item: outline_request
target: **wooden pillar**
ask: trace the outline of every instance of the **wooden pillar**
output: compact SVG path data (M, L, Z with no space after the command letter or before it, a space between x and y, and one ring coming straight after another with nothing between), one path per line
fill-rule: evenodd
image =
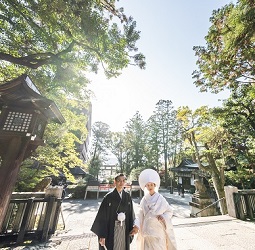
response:
M30 137L21 137L15 136L17 137L11 137L9 143L7 143L5 153L2 157L2 160L0 168L0 233L2 230L2 226L9 204L14 187L17 179L21 164L23 160L26 150L28 144L30 140Z

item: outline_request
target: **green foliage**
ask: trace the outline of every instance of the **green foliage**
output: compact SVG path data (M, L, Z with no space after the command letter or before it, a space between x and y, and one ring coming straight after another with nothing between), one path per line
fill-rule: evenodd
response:
M249 169L246 167L238 167L237 170L233 171L233 170L225 172L227 181L229 182L227 184L235 186L239 188L240 189L247 189L254 188L255 186L255 178L254 174L251 169Z
M255 70L254 72L255 64L254 39L255 17L254 3L251 1L241 0L235 5L231 3L218 10L214 11L210 20L212 24L206 37L206 46L195 46L194 50L198 59L197 61L198 69L193 72L193 76L196 86L200 87L200 91L205 91L209 90L213 92L218 92L225 88L229 88L232 89L241 84L254 83Z
M177 117L182 123L182 127L183 135L186 140L187 144L192 150L193 154L191 155L193 160L197 163L201 172L200 174L203 174L203 172L211 177L218 199L219 199L225 196L224 189L225 180L224 176L225 158L225 151L224 151L227 138L227 133L222 127L219 121L212 115L212 111L207 107L202 107L194 111L192 111L187 107L178 108ZM221 213L224 214L227 212L226 204L221 205Z
M206 46L195 46L194 50L198 59L197 61L198 69L193 72L193 76L196 86L200 88L200 91L210 91L216 93L226 88L230 90L231 94L229 98L225 101L222 108L217 108L213 110L213 115L218 123L213 133L205 134L203 133L205 140L211 140L210 146L207 144L205 153L213 155L216 165L229 169L237 169L226 172L226 181L243 188L250 187L249 183L253 183L255 170L254 163L254 131L255 127L254 114L254 105L255 61L254 43L255 13L254 2L247 0L239 0L235 4L231 3L219 9L214 11L210 20L212 24L206 37ZM222 167L220 171L222 174Z
M78 186L67 188L68 195L69 194L71 194L71 197L74 199L84 199L86 189L86 185L76 185Z
M253 137L255 129L255 117L254 94L255 90L253 86L247 85L240 85L239 87L232 91L231 95L228 99L224 101L222 108L215 109L215 116L223 118L224 116L223 126L228 129L231 134L238 134L241 140L243 137L247 137L248 135Z
M147 146L148 150L146 155L148 160L149 166L152 167L156 168L159 172L159 169L161 165L160 158L162 150L161 148L160 129L160 124L158 123L157 116L154 114L148 119L147 124L148 135L147 138L148 145Z
M137 169L135 168L146 166L146 162L147 160L145 156L146 156L146 133L147 135L146 125L142 117L139 113L140 112L136 112L136 113L126 124L124 135L125 137L125 148L127 149L125 161L125 165L124 169L126 174L129 175L132 169Z
M93 124L92 129L93 138L92 145L92 157L93 159L96 155L101 156L102 160L103 158L103 156L107 154L107 149L109 148L109 144L111 139L111 134L109 125L106 124L102 122L97 122Z
M137 181L139 178L140 173L145 169L147 168L145 167L139 167L132 169L130 173L130 178L129 176L130 181Z
M141 68L145 68L144 56L137 52L136 42L140 37L139 33L136 29L136 22L130 17L125 16L123 9L115 9L115 1L108 2L99 0L97 1L92 0L62 1L37 1L31 0L22 2L3 0L0 4L1 12L0 23L1 29L0 50L1 70L0 79L4 81L19 75L28 70L29 74L36 73L36 78L40 78L41 73L35 70L44 66L43 74L48 76L48 81L53 80L62 84L67 80L73 79L78 80L79 78L75 71L92 71L97 72L99 64L102 64L106 74L109 77L118 75L122 69L126 67L131 63L137 65ZM86 78L81 74L80 78L86 83Z
M88 167L89 173L90 174L96 178L97 179L98 179L98 175L101 167L102 167L103 163L99 156L100 155L95 155L95 157L91 158L89 164L89 169Z
M160 176L161 178L160 177L161 181L161 185L167 187L169 187L171 183L170 177L170 173L171 172L167 171L166 175L164 170L164 175Z
M89 82L85 73L98 71L100 66L108 77L115 77L119 75L122 69L131 64L145 68L144 56L137 50L136 43L140 36L136 28L136 23L132 18L125 15L122 8L118 9L115 6L115 0L111 1L96 0L38 1L31 0L25 1L16 1L2 0L0 4L1 13L0 18L0 82L4 83L26 73L44 96L52 100L56 103L66 120L66 124L62 125L50 124L45 132L46 146L38 148L32 159L39 161L43 169L39 168L36 174L46 175L60 171L72 180L68 167L82 166L75 148L85 140L87 135L86 126L86 114L84 110L89 108L90 92L86 89ZM24 178L34 177L34 182L37 181L33 171L23 166L19 177L25 175Z
M87 135L86 125L87 118L77 107L77 102L71 100L63 100L61 104L62 112L65 118L66 122L60 125L55 123L48 124L46 128L44 137L45 145L37 148L36 152L34 152L30 159L29 159L22 164L17 185L17 189L21 189L25 192L24 188L30 189L34 187L36 183L43 179L46 176L59 176L59 173L64 174L69 181L73 182L75 181L73 176L70 172L70 168L77 166L85 166L80 157L77 148L85 139ZM33 160L39 165L34 169L30 167L33 165Z
M34 163L31 159L24 161L21 167L22 172L21 170L15 187L15 191L21 191L19 192L26 191L32 191L35 186L38 181L39 183L39 179L38 179L40 174L39 169L39 165L37 164L34 165L36 167L32 168L31 167Z
M255 111L253 103L254 95L254 88L248 85L241 85L233 91L229 99L225 101L222 108L214 109L214 114L221 123L225 130L228 131L228 145L225 149L225 153L227 160L227 164L230 169L235 168L235 171L230 171L226 173L227 181L241 188L249 188L253 181L254 176L255 142L254 134L255 128L255 122L254 117ZM245 178L246 178L251 181L249 184Z
M161 153L164 159L165 180L165 184L169 183L168 182L168 168L169 158L172 152L173 155L174 153L174 147L177 145L173 144L173 143L175 135L175 128L176 112L173 107L172 102L173 101L167 100L159 100L159 101L156 105L155 117L158 125L159 133L159 140L161 149Z
M125 145L125 140L124 133L120 132L112 132L111 135L111 141L109 144L111 152L115 155L118 161L119 169L120 172L123 173L124 173L124 162L126 150Z
M107 179L109 184L113 184L114 182L114 177L110 177L112 176L108 177L108 179Z
M93 136L91 148L91 157L89 161L89 173L95 177L97 180L100 169L101 165L102 166L106 156L107 155L111 138L111 134L110 130L109 125L106 124L102 122L96 122L92 127L92 132Z

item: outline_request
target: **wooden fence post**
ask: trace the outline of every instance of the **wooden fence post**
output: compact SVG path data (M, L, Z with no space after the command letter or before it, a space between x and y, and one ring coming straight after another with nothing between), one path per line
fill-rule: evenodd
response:
M28 199L24 215L22 221L20 229L17 240L17 243L21 243L23 241L26 230L27 225L29 221L29 219L31 212L32 207L34 199L34 197Z
M54 203L56 199L55 197L49 197L49 202L47 203L46 216L45 218L43 230L41 240L43 241L47 241L51 222L53 216L52 211L54 204Z

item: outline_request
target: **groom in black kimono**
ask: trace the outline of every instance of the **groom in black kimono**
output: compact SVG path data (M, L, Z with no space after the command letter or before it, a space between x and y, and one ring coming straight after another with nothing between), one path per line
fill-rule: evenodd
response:
M129 250L133 235L138 232L138 228L134 224L135 217L134 215L133 204L130 196L124 189L126 178L123 174L118 174L115 178L115 186L114 190L106 194L102 201L96 217L92 226L91 231L95 233L98 237L99 241L99 249L105 249L104 246L109 250Z

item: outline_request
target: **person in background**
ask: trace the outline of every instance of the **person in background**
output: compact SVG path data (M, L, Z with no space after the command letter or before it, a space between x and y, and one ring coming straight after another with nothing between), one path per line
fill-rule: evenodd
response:
M181 187L181 192L183 198L184 196L185 190L183 184Z
M177 248L171 220L173 212L169 204L166 200L162 195L157 192L160 186L160 178L157 172L151 169L146 169L140 173L139 180L139 184L142 190L144 190L144 195L141 201L140 206L140 210L136 219L135 224L139 229L137 237L137 250L176 250Z
M132 200L130 196L124 189L126 178L121 172L120 174L116 175L114 180L115 188L110 192L106 194L102 201L95 219L91 228L91 231L95 233L98 237L99 243L99 249L116 250L130 250L130 244L133 238L133 235L138 232L138 228L134 226L135 214L134 216L133 204Z
M178 195L180 195L181 191L181 186L182 186L179 182L177 186Z

